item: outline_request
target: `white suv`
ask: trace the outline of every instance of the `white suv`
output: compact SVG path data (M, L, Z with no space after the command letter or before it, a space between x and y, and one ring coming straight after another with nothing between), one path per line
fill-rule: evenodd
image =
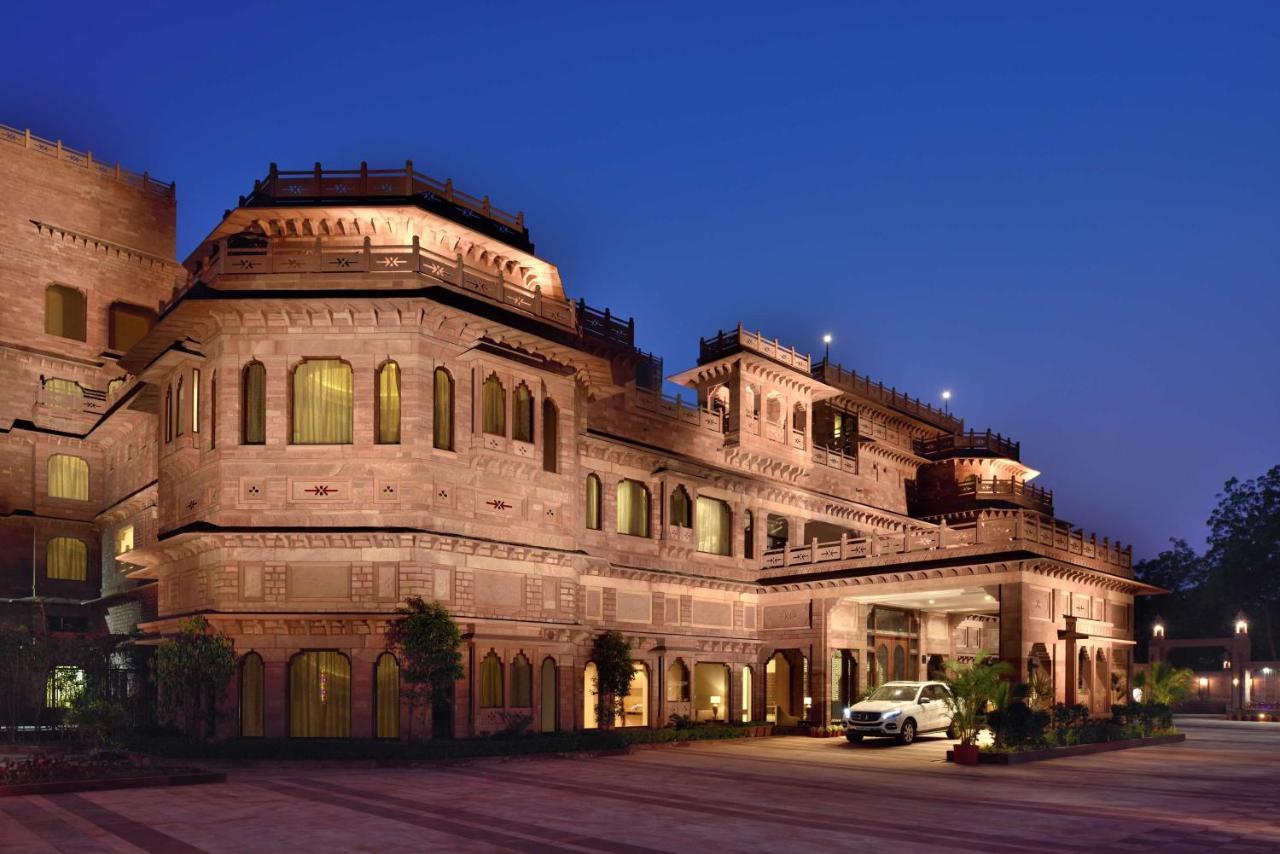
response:
M948 685L940 682L916 682L897 681L886 683L878 688L867 698L844 710L845 733L849 742L858 743L865 737L893 737L903 744L911 744L919 733L944 731L952 738L951 713L945 701L950 695Z

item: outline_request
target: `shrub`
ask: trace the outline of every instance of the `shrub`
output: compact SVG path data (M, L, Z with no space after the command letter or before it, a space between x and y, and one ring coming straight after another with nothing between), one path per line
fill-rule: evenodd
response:
M228 682L235 670L235 657L232 641L226 635L212 630L205 618L198 616L182 621L177 636L166 639L157 649L153 660L155 680L159 689L159 701L162 709L170 718L180 721L188 735L194 737L199 735L212 736L218 708L226 692Z
M987 717L988 723L994 733L997 747L1015 749L1029 749L1043 746L1046 741L1046 730L1050 721L1050 714L1043 710L1031 708L1022 701L1013 701L1003 708L990 712Z
M121 704L82 692L73 698L65 719L67 724L75 728L79 737L98 749L116 745L127 728L127 717L125 709Z

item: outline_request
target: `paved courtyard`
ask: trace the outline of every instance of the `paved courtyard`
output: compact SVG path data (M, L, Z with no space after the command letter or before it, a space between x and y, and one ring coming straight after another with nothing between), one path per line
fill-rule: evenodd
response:
M978 851L1274 851L1280 849L1280 726L1187 719L1188 743L1006 768L961 769L943 763L947 741L925 738L909 748L875 743L853 746L840 739L783 738L646 751L623 757L478 763L439 769L234 771L225 785L0 799L0 850L7 852L198 851L373 851L442 849L452 851L784 851L815 850L923 851L943 848Z

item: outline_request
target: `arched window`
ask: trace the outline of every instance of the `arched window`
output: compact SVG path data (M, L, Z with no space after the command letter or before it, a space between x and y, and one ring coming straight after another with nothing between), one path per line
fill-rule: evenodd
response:
M758 418L760 413L759 392L753 385L747 385L744 390L744 396L743 409L744 413L750 416Z
M433 373L433 446L438 449L453 450L454 392L453 378L446 369L437 367Z
M296 654L290 663L289 701L290 705L290 736L295 737L314 737L343 738L350 737L351 704L351 678L350 661L344 654L334 651L309 651Z
M632 661L633 677L627 694L622 703L622 714L615 720L618 727L647 727L649 723L649 669L643 661Z
M183 432L185 401L184 378L179 376L176 387L176 392L174 418L174 432L175 436L181 436Z
M727 414L730 409L730 391L726 386L720 385L712 389L708 394L707 406L711 411L721 415Z
M554 473L558 471L558 424L559 416L558 409L550 398L544 398L542 408L543 470Z
M262 737L264 733L264 666L261 658L256 652L251 652L242 657L240 669L239 711L240 719L240 736L245 737Z
M482 428L484 433L502 436L506 436L506 399L504 386L496 374L490 374L483 384L482 395Z
M294 370L292 385L292 444L352 444L353 377L351 365L336 359L307 359L298 364Z
M766 534L766 549L771 550L785 547L788 543L789 533L789 523L786 517L769 513L766 520L767 529Z
M49 457L47 463L47 494L52 498L60 498L85 501L89 500L89 465L84 459L66 454L54 454Z
M600 479L596 474L592 473L586 477L585 492L585 502L586 528L593 530L602 530L602 488Z
M752 713L753 669L749 666L745 666L742 673L741 710L741 722L747 722L753 720Z
M81 341L86 341L86 325L87 305L84 293L68 286L53 284L46 288L45 313L45 333Z
M111 304L109 311L109 349L119 352L126 352L145 336L157 319L155 313L139 306L121 302Z
M769 423L774 424L784 424L784 417L782 407L782 399L776 394L770 394L766 400L766 418Z
M375 669L375 692L376 738L394 739L399 737L400 704L400 688L398 663L394 655L386 651L377 658Z
M112 398L125 385L125 378L115 378L108 382L106 391L108 398Z
M797 403L793 410L793 421L792 426L793 430L802 432L805 431L807 422L807 412L802 404Z
M170 386L166 388L164 408L165 442L167 443L172 441L174 435L173 430L173 388Z
M479 704L481 708L502 708L504 704L504 698L502 665L497 653L491 650L482 660L479 669Z
M522 382L516 386L513 396L513 421L512 436L514 440L530 443L534 442L534 410L532 393L526 384Z
M378 444L400 444L401 402L401 379L398 363L389 360L378 369L376 381L377 404L376 415L376 435Z
M731 551L731 511L727 502L717 499L699 495L697 499L697 548L699 552L718 555L729 555Z
M687 702L690 696L689 673L688 668L681 659L675 659L667 666L666 681L666 701L671 702Z
M253 361L243 367L241 382L241 406L242 444L255 445L265 444L266 434L266 368L261 362Z
M589 662L584 666L583 677L583 713L584 729L594 729L599 727L597 706L598 688L598 666L593 662Z
M616 527L618 533L634 536L650 537L649 518L649 489L640 482L624 478L618 484L616 494L617 500Z
M511 666L511 706L516 709L532 708L532 670L530 662L524 654L520 652L513 660Z
M688 493L682 485L678 485L672 490L669 501L669 508L670 524L677 527L688 528L692 526L692 515L690 499Z
M745 518L744 529L744 557L751 559L755 558L754 549L754 517L752 512L748 510L744 514Z
M543 660L541 667L540 686L540 730L545 733L553 732L557 729L558 707L558 684L556 664L554 658L548 657Z
M46 548L46 574L49 579L85 581L87 577L87 546L81 539L67 537L54 537L48 541Z

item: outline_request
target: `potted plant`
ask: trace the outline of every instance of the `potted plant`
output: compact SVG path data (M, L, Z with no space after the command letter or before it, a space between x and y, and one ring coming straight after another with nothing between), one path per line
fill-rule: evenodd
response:
M977 765L979 751L976 741L985 719L986 708L1000 690L1002 677L1011 670L1008 664L997 660L984 651L979 651L969 663L950 659L945 662L945 679L951 690L945 701L952 718L952 726L960 743L953 748L952 757L957 764Z

